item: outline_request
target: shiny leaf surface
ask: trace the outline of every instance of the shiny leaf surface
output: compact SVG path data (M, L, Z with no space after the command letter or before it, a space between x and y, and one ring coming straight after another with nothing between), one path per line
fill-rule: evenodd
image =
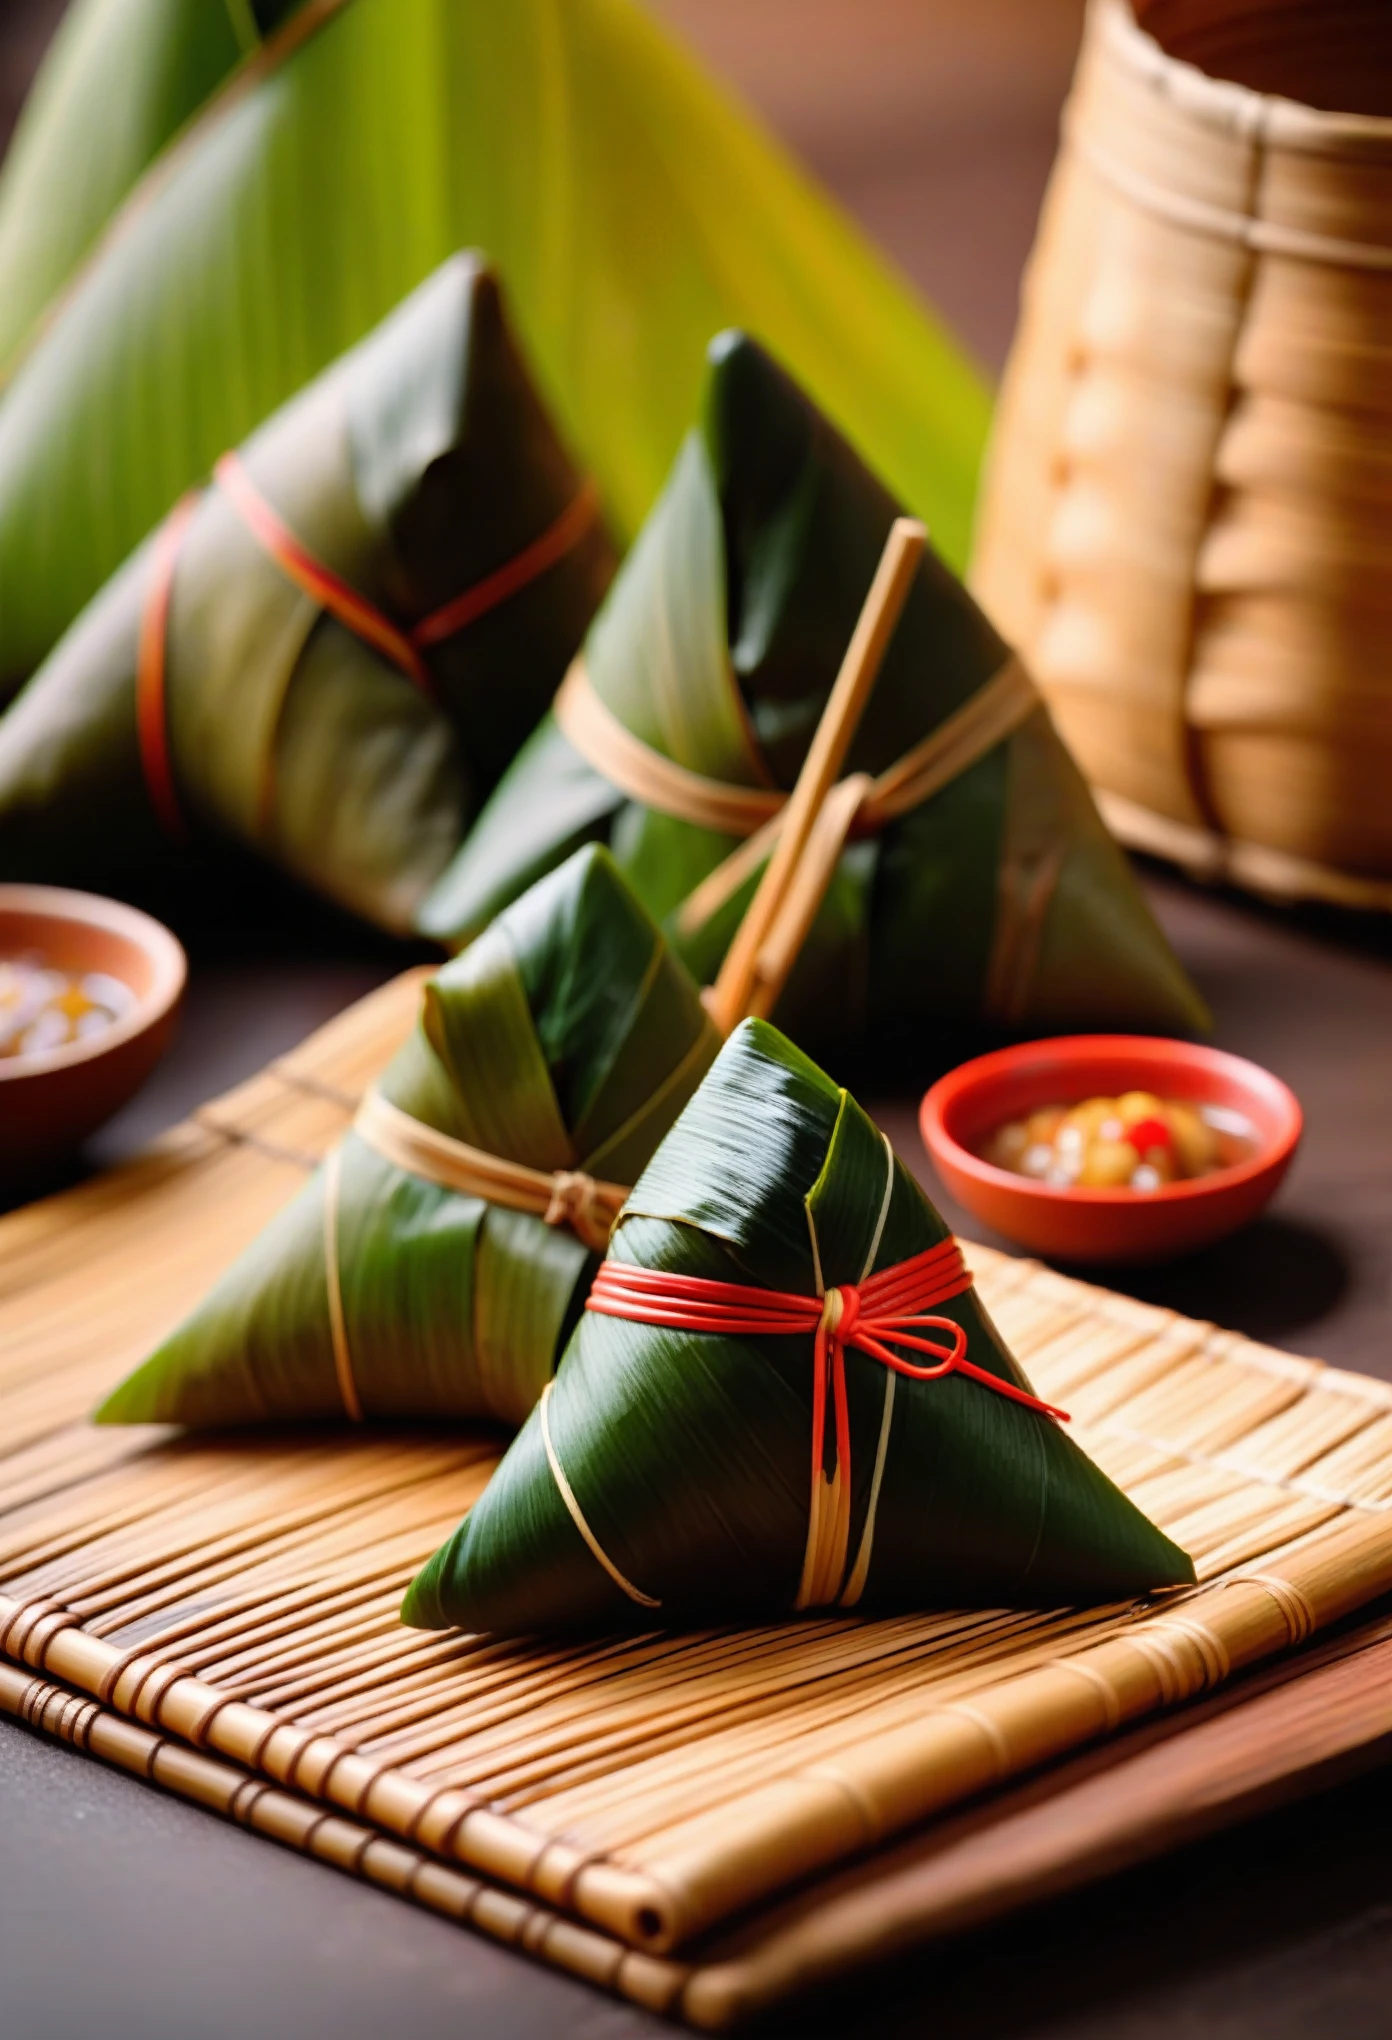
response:
M412 1624L510 1632L770 1617L793 1607L809 1528L812 1335L740 1337L659 1327L586 1312L571 1338L547 1404L551 1444L588 1527L615 1568L660 1609L635 1604L596 1559L559 1490L535 1411L465 1522L412 1584L403 1613ZM1101 1603L1192 1580L1192 1564L1090 1461L1061 1426L963 1376L908 1380L854 1349L845 1357L851 1435L849 1564L867 1530L881 1423L890 1425L860 1607L872 1609ZM943 1240L943 1221L855 1103L765 1022L744 1023L637 1184L610 1246L616 1260L808 1296L818 1294L818 1264L827 1286L854 1283ZM963 1328L972 1363L1021 1388L1029 1385L972 1291L936 1308Z
M426 986L421 1023L380 1080L388 1100L438 1131L534 1168L599 1168L601 1154L640 1170L713 1061L718 1044L692 984L601 848L583 850ZM365 1417L494 1417L516 1425L535 1401L582 1303L597 1259L570 1231L478 1197L465 1196L399 1168L351 1131L340 1146L336 1193L337 1273L353 1383ZM321 1167L188 1319L100 1409L100 1421L213 1425L343 1417L344 1405L331 1333L325 1215L331 1173ZM645 1072L646 1096L614 1082L615 1069ZM607 995L597 1006L590 989L603 978Z
M786 371L748 337L726 333L712 347L702 416L587 636L584 659L595 693L625 727L676 764L739 784L795 783L899 505ZM819 1046L881 1029L985 1018L1001 1029L1089 1026L1193 1032L1207 1019L1042 706L924 803L850 849L775 1014L796 1039ZM733 839L629 801L583 760L549 719L522 750L419 915L422 930L448 942L468 940L537 869L587 835L601 835L697 974L710 981L753 889L753 878L710 919L690 923L679 911L695 887L737 847ZM848 757L845 770L880 774L926 738L1005 666L1009 651L948 565L926 549Z

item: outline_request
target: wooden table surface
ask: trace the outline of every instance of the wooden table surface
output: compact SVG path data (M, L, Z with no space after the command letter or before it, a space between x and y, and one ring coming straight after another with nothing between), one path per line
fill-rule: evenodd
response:
M0 1722L0 2031L7 2040L208 2040L509 2035L637 2036L663 2027L438 1921ZM1147 2040L1386 2036L1392 2029L1392 1774L1379 1774L869 1980L797 2017L796 2029L960 2040ZM950 316L988 367L1001 361L1078 27L1074 0L653 0L751 94ZM1162 921L1214 1008L1219 1044L1268 1064L1293 1085L1307 1110L1308 1140L1271 1215L1236 1239L1171 1269L1113 1272L1114 1285L1298 1351L1392 1378L1392 932L1385 924L1277 912L1151 871L1146 880ZM411 958L332 917L258 890L249 902L222 901L199 924L184 1032L149 1088L91 1147L89 1166L113 1159L285 1047ZM60 8L55 0L0 0L0 127ZM917 1166L912 1098L866 1096Z

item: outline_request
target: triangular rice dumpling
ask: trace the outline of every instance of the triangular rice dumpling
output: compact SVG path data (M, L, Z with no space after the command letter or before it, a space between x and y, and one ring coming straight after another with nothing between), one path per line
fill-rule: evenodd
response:
M942 1221L862 1109L766 1022L744 1022L636 1185L614 1232L608 1259L551 1385L468 1517L412 1584L402 1613L413 1625L517 1632L769 1617L798 1608L1099 1604L1194 1580L1192 1563L1113 1485L1040 1405L976 1296ZM773 1312L797 1303L810 1325L750 1335L673 1327L674 1307L642 1294L632 1317L594 1309L607 1284L683 1289L730 1283ZM939 1368L933 1379L907 1376L858 1346L883 1270L958 1264L925 1329L883 1331L887 1349L912 1365ZM817 1321L850 1325L842 1365L845 1434L835 1417L842 1386L824 1378L823 1449L817 1454ZM965 1334L953 1372L913 1347L915 1335L951 1356ZM717 1308L688 1300L676 1317Z
M422 930L454 943L469 939L502 903L585 836L602 836L699 976L712 978L759 875L759 829L802 766L897 511L893 499L791 379L748 337L726 333L711 346L704 413L596 619L556 705L515 761L418 918ZM776 1015L800 1040L824 1042L887 1026L982 1018L1009 1032L1082 1025L1192 1031L1207 1019L1024 672L961 584L929 549L924 554L848 757L846 775L870 774L873 787Z
M507 327L494 274L475 257L449 261L388 318L219 465L213 485L178 509L86 608L0 722L0 869L8 876L140 891L197 841L215 835L251 846L334 899L391 929L407 928L420 897L456 849L468 821L550 699L613 570L593 491L576 472L547 419Z
M592 845L531 891L470 948L425 985L421 1020L337 1150L243 1255L197 1310L97 1412L100 1421L224 1425L309 1418L484 1417L520 1423L549 1378L596 1269L614 1210L714 1060L719 1042L691 981L602 849Z

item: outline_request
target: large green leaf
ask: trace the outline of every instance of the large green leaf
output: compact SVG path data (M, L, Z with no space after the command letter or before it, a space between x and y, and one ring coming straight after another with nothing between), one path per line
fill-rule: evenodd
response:
M733 319L768 337L958 562L963 558L988 405L980 379L877 254L630 0L349 0L252 92L225 92L135 191L0 402L0 691L32 669L87 598L189 483L458 246L480 246L499 264L525 343L574 446L597 475L617 529L638 528L693 410L709 335Z
M813 1375L811 1334L744 1337L672 1329L585 1312L564 1354L544 1413L534 1411L468 1518L413 1583L402 1613L416 1626L521 1631L773 1616L794 1606L808 1536ZM1192 1565L1051 1420L959 1374L925 1382L895 1375L854 1349L845 1356L851 1434L848 1478L851 1496L845 1564L825 1598L875 1609L1097 1603L1193 1580ZM863 1279L939 1244L947 1228L857 1105L765 1022L741 1026L634 1189L613 1237L611 1259L806 1297ZM998 1379L1029 1388L972 1289L935 1309L966 1331L970 1361ZM602 1565L576 1519L576 1508L608 1561L647 1601L636 1602ZM576 1507L564 1499L547 1447L547 1435Z
M682 767L728 783L794 785L900 504L784 369L749 337L728 332L713 343L703 408L661 496L589 630L584 652L589 681L612 717L650 748ZM781 1024L807 1045L883 1030L983 1019L1004 1030L1085 1025L1200 1030L1207 1019L1041 704L945 786L844 856L824 908L776 1011ZM601 835L699 978L711 980L753 890L753 876L711 916L685 916L690 893L737 847L734 839L628 799L581 758L549 717L522 749L418 917L422 931L452 944L469 940L537 871L587 837ZM954 573L927 547L847 758L847 772L881 773L929 737L1006 666L1009 651Z
M100 1421L207 1425L340 1417L345 1412L331 1324L325 1198L335 1196L336 1268L352 1382L367 1417L491 1417L519 1423L538 1396L585 1295L597 1258L568 1230L409 1173L353 1132L341 1144L334 1173L322 1167L179 1329L100 1408ZM420 1025L380 1080L383 1094L403 1112L457 1141L541 1171L578 1168L622 1184L640 1171L714 1059L719 1043L691 982L602 849L589 848L549 877L425 987Z
M17 125L0 177L0 363L10 359L139 177L186 121L297 5L300 0L72 0Z

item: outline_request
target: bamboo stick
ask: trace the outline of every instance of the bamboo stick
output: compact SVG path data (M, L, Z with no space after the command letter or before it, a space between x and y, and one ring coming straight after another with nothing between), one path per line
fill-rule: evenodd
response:
M814 826L845 760L904 604L926 542L926 529L915 520L901 516L894 521L870 588L796 784L780 819L780 831L760 884L720 968L710 998L711 1013L722 1033L729 1034L759 996L760 1010L766 1010L761 991L761 952L792 885Z

